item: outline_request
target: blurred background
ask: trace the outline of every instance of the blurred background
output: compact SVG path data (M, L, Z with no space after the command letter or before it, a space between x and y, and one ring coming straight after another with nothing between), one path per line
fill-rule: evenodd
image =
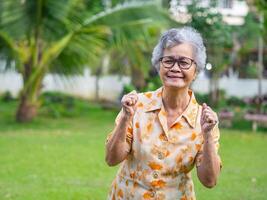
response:
M206 69L200 72L192 87L199 103L206 102L217 111L220 119L221 141L220 153L224 164L217 186L213 190L206 189L200 184L193 171L196 193L199 200L265 200L267 195L267 62L267 0L145 0L0 0L0 164L0 199L36 199L41 200L45 199L98 200L106 199L109 187L116 174L118 167L109 168L105 162L105 138L113 128L115 118L120 108L120 97L134 89L141 92L154 90L161 86L160 80L150 61L152 51L162 33L169 28L188 25L197 29L203 36L208 55Z

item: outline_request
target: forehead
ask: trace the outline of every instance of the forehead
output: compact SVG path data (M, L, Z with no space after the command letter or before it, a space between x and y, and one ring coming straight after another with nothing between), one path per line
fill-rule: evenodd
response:
M194 52L194 50L192 45L188 43L180 43L182 44L178 44L172 47L164 49L163 54L163 56L183 56L191 58L193 58Z

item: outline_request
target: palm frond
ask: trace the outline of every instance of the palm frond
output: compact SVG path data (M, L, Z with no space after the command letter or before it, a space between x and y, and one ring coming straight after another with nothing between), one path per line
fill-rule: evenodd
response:
M22 62L21 58L22 56L20 55L24 53L16 46L14 41L4 32L0 31L0 57L1 59L6 61L6 64L5 69L6 69L12 66L8 65L12 62L10 61L16 61L18 66L21 67Z
M51 67L51 72L57 73L72 74L78 74L83 73L84 67L88 67L88 64L92 65L96 65L99 61L99 59L105 50L107 45L107 36L111 34L110 29L106 26L96 26L92 27L83 27L75 32L72 39L56 60L52 63L54 67Z

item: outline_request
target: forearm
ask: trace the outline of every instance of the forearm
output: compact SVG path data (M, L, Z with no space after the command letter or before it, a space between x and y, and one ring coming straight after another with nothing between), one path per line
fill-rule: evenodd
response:
M129 152L131 147L130 148L129 142L128 144L126 140L127 130L128 126L131 120L131 118L129 117L123 116L118 124L113 131L113 133L111 137L106 144L106 161L108 165L113 166L114 166L121 162L125 159Z
M204 140L202 158L200 165L198 168L198 176L203 185L210 188L216 185L217 178L220 172L220 159L217 154L216 151L215 145L212 137L211 134L207 134L210 136L207 136Z

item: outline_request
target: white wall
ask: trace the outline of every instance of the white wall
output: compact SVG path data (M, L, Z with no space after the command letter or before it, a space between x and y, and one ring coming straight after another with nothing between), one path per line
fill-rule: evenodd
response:
M49 74L45 76L43 83L43 91L56 91L65 93L85 98L91 99L95 99L95 93L96 77L91 75L87 72L82 76L77 76L67 77ZM117 100L120 95L124 84L128 84L130 81L130 77L121 77L116 75L106 76L100 78L99 83L99 96L101 99L112 100ZM23 83L21 75L15 72L7 72L5 73L0 73L0 94L5 92L9 90L14 97L18 95Z
M90 99L94 99L95 95L95 76L91 76L88 71L82 76L73 76L70 78L65 78L61 76L57 76L49 74L46 76L43 82L43 91L58 91ZM257 95L258 89L258 81L255 79L248 79L226 78L221 78L219 84L220 88L225 90L228 96L247 97ZM110 100L115 100L119 97L123 87L123 84L126 84L130 82L129 77L109 76L105 76L100 78L99 86L100 88L99 95L100 93L100 98ZM9 91L14 95L12 96L17 96L22 86L22 79L21 75L15 72L7 72L5 73L0 73L0 93L4 93L5 91ZM209 80L203 76L199 76L193 83L193 87L194 91L204 93L208 93L209 89ZM267 80L263 80L262 89L263 93L267 94Z
M256 96L258 93L258 80L256 79L245 79L227 78L225 77L220 79L219 84L219 88L225 90L227 96L234 96L242 98L243 97L249 97ZM196 79L192 86L193 90L196 91L203 93L208 93L209 91L209 80L205 78L200 78ZM267 94L267 81L266 79L262 81L262 92L263 94Z

